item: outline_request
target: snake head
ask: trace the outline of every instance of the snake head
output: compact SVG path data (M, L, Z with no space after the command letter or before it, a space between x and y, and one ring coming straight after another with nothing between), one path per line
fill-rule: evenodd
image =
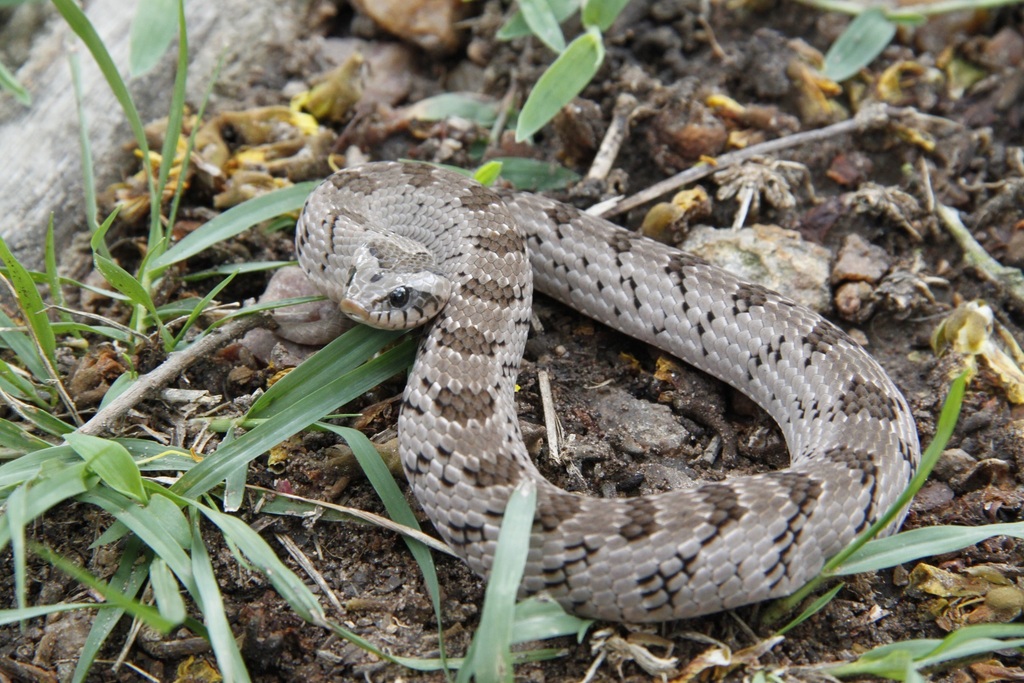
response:
M353 257L344 296L338 305L341 311L356 321L383 329L408 329L424 324L435 316L447 303L452 289L450 281L433 266L415 259L397 264L384 257L375 246L357 248Z

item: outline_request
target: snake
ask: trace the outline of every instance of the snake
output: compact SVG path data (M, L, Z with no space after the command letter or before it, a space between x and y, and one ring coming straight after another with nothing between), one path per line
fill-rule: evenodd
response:
M556 200L530 193L488 188L457 172L415 162L372 162L333 173L309 195L296 225L298 263L315 286L347 316L372 326L395 329L426 325L403 395L397 426L400 458L413 493L440 536L475 572L486 578L492 569L505 509L516 486L528 479L536 488L536 509L520 594L548 596L574 615L601 620L640 623L692 618L791 594L820 571L824 563L891 507L917 469L921 453L910 407L881 366L843 330L814 312L762 286L746 282L692 254L655 241ZM523 442L515 403L516 381L530 328L533 288L606 325L653 346L725 382L751 398L778 423L790 453L789 467L644 496L603 498L568 492L548 481L535 466Z

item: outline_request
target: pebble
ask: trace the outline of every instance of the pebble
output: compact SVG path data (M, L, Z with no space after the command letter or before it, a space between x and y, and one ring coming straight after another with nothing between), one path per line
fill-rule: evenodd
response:
M751 227L738 230L716 229L704 226L694 228L683 243L682 248L704 258L713 264L727 270L745 280L751 281L783 294L800 304L822 313L827 312L831 304L829 273L830 252L820 245L804 240L799 233L773 225L756 224Z
M455 27L462 15L464 3L460 0L352 0L355 6L384 30L431 53L452 53L460 43Z

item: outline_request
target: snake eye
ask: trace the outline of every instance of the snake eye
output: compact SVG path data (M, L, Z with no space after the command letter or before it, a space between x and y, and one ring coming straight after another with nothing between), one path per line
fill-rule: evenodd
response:
M400 286L391 291L388 297L389 302L392 307L402 308L409 302L410 294L408 287Z

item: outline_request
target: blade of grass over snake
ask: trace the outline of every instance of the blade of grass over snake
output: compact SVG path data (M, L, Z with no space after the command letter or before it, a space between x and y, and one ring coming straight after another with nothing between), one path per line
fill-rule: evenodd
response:
M967 373L962 373L951 384L943 405L932 441L922 455L920 464L917 471L907 487L890 508L870 527L839 553L828 561L822 571L823 574L831 574L855 552L889 525L909 503L924 484L946 446L954 430L959 417L967 381Z
M777 600L766 609L762 617L762 623L769 624L776 622L802 602L824 581L839 574L838 568L842 566L882 530L888 526L920 490L949 440L959 417L967 379L965 372L952 382L941 412L933 439L922 456L918 470L905 489L880 518L845 548L828 561L817 576L791 595ZM898 538L903 534L898 534L892 538Z
M475 634L457 679L458 683L468 683L471 679L491 681L513 681L513 665L510 647L514 637L513 628L516 598L525 568L536 505L536 483L529 479L522 479L509 498L498 536L497 549L485 593L480 626Z

